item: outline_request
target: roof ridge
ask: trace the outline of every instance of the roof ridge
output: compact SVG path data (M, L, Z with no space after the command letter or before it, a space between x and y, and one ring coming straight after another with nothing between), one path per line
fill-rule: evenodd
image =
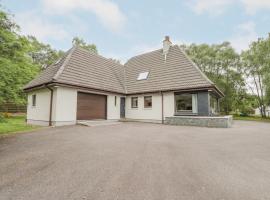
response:
M107 58L99 54L93 52L89 50L83 48L79 46L77 46L78 49L86 52L92 55L94 55L103 59L107 60L107 61L115 63L119 65L123 66L123 64L116 62L111 58Z
M71 56L75 50L76 48L76 46L73 47L66 53L67 55L63 63L57 71L55 75L53 76L52 80L57 80L62 73L65 68L71 57Z
M189 56L187 55L185 51L181 49L180 45L174 45L177 46L179 49L184 55L188 60L189 61L191 62L192 66L196 67L194 68L197 69L199 73L200 73L202 77L206 79L210 84L214 85L214 84L201 70L197 65L197 64L193 62Z
M143 53L139 54L128 59L124 65L127 63L132 59L142 56L153 53L154 52L162 50L164 48L159 48L154 50L153 50ZM172 47L179 46L177 44L173 44L173 45L170 46Z
M128 59L124 65L125 65L132 59L136 58L140 56L146 55L154 52L162 50L162 48L158 48L160 49L157 49L147 52L139 54Z

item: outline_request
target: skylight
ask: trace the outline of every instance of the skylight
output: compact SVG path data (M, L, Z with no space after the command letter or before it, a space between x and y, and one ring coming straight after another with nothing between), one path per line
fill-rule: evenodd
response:
M148 78L149 72L143 72L139 74L137 80L146 80Z

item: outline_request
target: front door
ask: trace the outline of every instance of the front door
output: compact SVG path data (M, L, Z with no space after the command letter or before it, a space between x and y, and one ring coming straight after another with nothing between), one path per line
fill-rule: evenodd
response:
M125 118L125 97L121 97L120 102L120 116L121 118Z

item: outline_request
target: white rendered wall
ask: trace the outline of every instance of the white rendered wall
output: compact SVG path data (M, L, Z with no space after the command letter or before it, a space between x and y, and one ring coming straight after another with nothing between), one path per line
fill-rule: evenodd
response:
M53 106L53 124L57 126L64 125L69 125L76 124L77 106L77 90L72 88L61 87L57 87L53 97L55 102Z
M172 92L167 92L169 93L164 93L163 96L164 113L164 121L166 117L170 117L174 116L175 112L175 104L174 93Z
M127 96L126 99L126 111L125 115L127 119L144 120L161 120L161 96L158 94L147 94L145 95L139 95ZM144 108L144 96L152 96L152 108ZM131 105L131 98L133 97L138 97L138 108L132 108Z
M108 95L107 98L107 119L110 120L119 120L120 118L120 96L116 96L116 106L115 103L115 95Z
M139 95L127 96L126 99L126 118L129 119L139 120L146 121L161 122L162 120L162 99L161 94L157 93L155 94L149 94ZM165 118L166 117L170 117L174 115L174 93L170 92L172 93L164 93L163 96L163 108L164 120ZM152 108L144 108L144 96L152 96ZM131 108L131 97L138 97L138 108Z
M47 89L42 89L40 90L39 90L28 93L28 97L27 114L27 123L31 124L40 125L47 125L49 124L50 100L51 91ZM36 106L32 106L32 95L36 94Z
M75 89L63 87L54 88L53 102L52 115L52 119L53 125L59 126L62 125L76 124L77 108L77 90ZM127 119L157 121L161 122L162 114L162 100L160 92L155 94L135 95L134 96L138 97L138 108L131 108L131 96L126 97L126 111L125 115ZM50 91L47 89L42 89L34 92L29 93L28 96L27 120L29 124L45 125L49 125L50 98ZM109 94L107 97L107 120L120 120L120 96L117 96L117 101L115 106L115 95ZM174 115L174 93L173 92L169 93L163 93L163 103L164 117L170 117ZM144 108L144 96L152 96L152 108ZM36 106L32 108L32 94L36 94Z

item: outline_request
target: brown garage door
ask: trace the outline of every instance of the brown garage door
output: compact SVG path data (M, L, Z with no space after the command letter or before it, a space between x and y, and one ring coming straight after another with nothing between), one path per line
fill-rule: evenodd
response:
M101 119L106 119L106 99L107 99L105 95L101 95L85 93L78 92L77 103L77 120L82 120Z

